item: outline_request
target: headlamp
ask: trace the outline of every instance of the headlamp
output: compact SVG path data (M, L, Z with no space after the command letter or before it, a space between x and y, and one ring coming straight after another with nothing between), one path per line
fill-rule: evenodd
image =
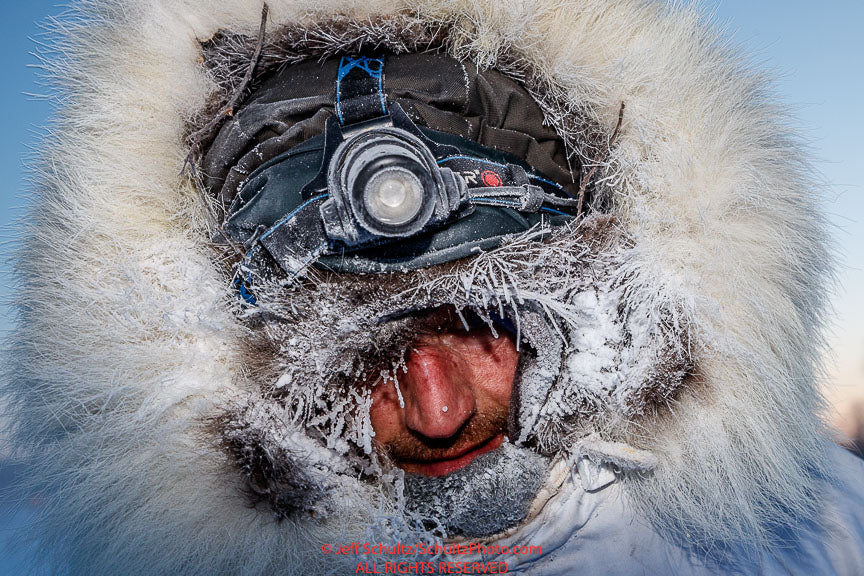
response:
M394 163L393 165L381 167L380 171L367 178L363 187L362 204L372 223L364 225L368 230L381 236L393 235L409 235L417 231L417 224L410 226L412 220L422 223L425 219L417 219L423 207L432 204L424 200L425 188L419 177L412 171Z
M341 243L350 248L377 243L386 238L401 238L413 236L425 228L443 223L467 201L465 182L447 168L439 168L432 152L421 139L405 130L390 126L366 131L342 142L336 150L330 163L327 180L329 199L323 203L320 209L326 235L332 241Z
M556 218L569 218L565 211L577 206L560 185L529 171L516 160L456 136L418 128L399 104L383 97L383 59L345 58L340 62L336 96L336 114L326 120L323 134L300 144L262 164L245 180L227 214L224 229L233 242L249 247L241 267L241 287L251 289L252 278L274 269L273 264L292 277L317 260L354 254L387 267L387 262L410 262L400 268L425 266L465 256L476 247L483 248L506 234L527 229L539 220L528 216L544 212Z

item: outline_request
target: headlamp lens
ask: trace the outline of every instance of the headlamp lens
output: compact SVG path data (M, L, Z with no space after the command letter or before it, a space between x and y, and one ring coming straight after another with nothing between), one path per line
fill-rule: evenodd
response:
M390 167L372 176L365 187L363 195L364 206L368 214L380 222L391 225L400 225L408 222L415 218L423 206L424 187L418 177L406 169L398 167Z

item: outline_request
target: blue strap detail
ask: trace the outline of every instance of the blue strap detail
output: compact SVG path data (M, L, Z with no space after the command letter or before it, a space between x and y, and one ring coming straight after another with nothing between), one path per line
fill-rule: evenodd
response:
M316 201L326 197L330 194L325 193L310 199L305 202L275 224L258 239L262 240L268 237L276 229L284 223L294 217L299 212L308 205Z
M553 186L561 191L569 197L572 196L559 184L531 173L529 173L528 176L533 179Z
M234 282L235 287L237 287L239 295L246 303L254 306L257 305L257 301L255 297L247 290L246 284L238 274ZM251 273L247 279L248 282L251 282Z
M341 125L345 125L345 102L355 98L375 96L380 104L381 115L386 115L387 111L383 80L384 58L373 58L366 56L343 56L340 61L337 77L336 88L336 113ZM366 103L359 105L364 107L362 111L372 113L366 107L372 103ZM359 73L352 74L350 79L345 79L356 69ZM342 93L347 89L347 94Z
M350 71L356 68L360 68L367 73L370 77L379 78L383 75L383 58L370 58L366 56L355 57L347 56L342 56L340 64L337 81L341 81Z
M262 247L260 241L268 236L281 225L292 218L308 205L318 200L325 198L329 195L325 193L310 199L305 202L279 221L266 232L265 232L245 255L242 262L242 266L249 266L251 261ZM249 273L244 281L242 275L238 274L233 283L237 289L240 297L247 303L251 305L256 305L257 301L253 294L248 291L247 286L252 284L251 272Z

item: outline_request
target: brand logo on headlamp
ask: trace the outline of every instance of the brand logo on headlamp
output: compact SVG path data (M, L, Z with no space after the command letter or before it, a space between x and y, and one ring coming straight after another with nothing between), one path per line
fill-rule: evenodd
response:
M484 185L488 187L499 187L503 185L503 181L499 175L493 171L489 170L486 170L481 173L481 180Z

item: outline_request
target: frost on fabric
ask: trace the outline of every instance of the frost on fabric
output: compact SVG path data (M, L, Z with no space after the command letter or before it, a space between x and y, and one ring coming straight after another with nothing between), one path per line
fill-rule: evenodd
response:
M326 21L305 22L301 25L282 27L266 37L256 69L256 74L262 76L277 68L315 58L322 60L337 54L358 53L367 50L378 52L383 51L398 54L440 50L447 41L449 31L447 26L431 24L421 18L403 13L358 21L346 16L335 16ZM229 94L234 91L245 73L257 42L256 38L224 30L221 30L202 43L203 60L224 90Z
M259 279L253 286L260 305L241 312L250 334L247 343L249 402L226 417L222 432L238 465L246 471L250 485L259 485L263 474L269 489L285 494L266 497L286 515L298 510L323 510L335 478L352 476L378 488L386 476L390 485L380 489L394 499L396 508L405 511L401 481L381 451L377 450L369 413L374 386L396 386L416 333L417 314L441 306L451 306L459 313L470 311L495 330L502 330L501 318L513 329L521 354L508 436L514 444L548 456L568 451L585 430L585 423L598 418L632 417L668 400L678 388L689 364L681 348L681 335L664 327L664 319L670 312L640 299L637 288L622 271L628 248L610 217L594 216L580 223L555 229L540 227L510 239L500 247L464 260L415 271L362 275L335 274L313 269L294 281ZM267 464L250 472L255 461Z

